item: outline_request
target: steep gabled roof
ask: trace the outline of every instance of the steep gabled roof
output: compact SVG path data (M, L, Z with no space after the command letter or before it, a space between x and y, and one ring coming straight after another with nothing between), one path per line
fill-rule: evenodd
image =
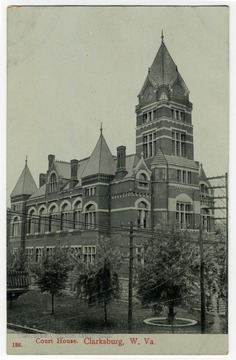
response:
M114 159L106 142L101 131L101 133L97 143L90 157L82 175L82 178L93 175L98 174L115 175L116 168Z
M65 179L70 179L71 173L71 166L69 162L61 161L57 160L56 159L54 163L59 176L60 176Z
M144 159L143 154L144 153L141 153L141 157L136 165L133 169L133 173L135 174L140 170L144 170L148 172L150 176L151 172L148 167Z
M13 190L11 194L11 198L12 197L23 195L30 195L34 193L37 189L37 187L32 175L27 165L27 161L25 165L25 166Z

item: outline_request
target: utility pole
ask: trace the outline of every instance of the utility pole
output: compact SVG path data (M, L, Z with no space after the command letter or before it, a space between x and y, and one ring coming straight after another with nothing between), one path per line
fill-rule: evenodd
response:
M129 239L130 237L129 248L129 280L128 299L128 330L130 334L132 331L132 305L133 287L133 224L131 221L130 228L130 234Z
M226 194L226 279L227 283L226 290L226 313L225 311L226 319L227 328L226 332L228 333L228 173L226 173L225 176Z
M201 333L203 334L205 333L206 317L205 297L205 292L204 273L204 253L203 244L202 229L200 226L199 235L200 254L200 280L201 298Z
M215 202L213 209L216 210L221 211L221 216L215 217L214 216L215 220L218 220L222 222L225 226L225 234L226 240L225 238L226 251L225 266L226 282L227 280L226 289L225 312L227 327L228 328L228 200L229 202L228 193L228 173L225 173L225 175L210 177L207 178L207 180L212 182L211 189L216 190L217 194L216 195L215 193L213 198ZM228 333L228 329L227 330Z

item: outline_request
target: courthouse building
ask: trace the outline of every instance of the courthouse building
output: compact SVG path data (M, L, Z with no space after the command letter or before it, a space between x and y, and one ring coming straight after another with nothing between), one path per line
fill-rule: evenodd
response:
M54 154L48 155L48 163L44 173L39 174L39 188L35 182L26 163L11 195L10 243L14 253L23 245L27 254L37 260L41 258L44 248L50 253L57 244L69 246L80 253L86 263L92 262L96 253L96 245L100 234L109 235L116 246L122 245L125 240L120 231L121 227L127 227L132 221L135 229L153 230L159 221L177 221L181 228L199 229L200 222L205 230L211 231L214 225L213 194L202 167L194 158L194 143L192 119L192 104L189 99L189 90L169 52L162 37L162 42L155 58L148 72L142 88L138 95L138 103L135 109L136 117L136 148L134 154L126 154L126 146L118 145L116 154L112 154L101 128L98 140L91 155L83 159L73 159L69 162L57 160ZM137 241L142 242L142 236Z

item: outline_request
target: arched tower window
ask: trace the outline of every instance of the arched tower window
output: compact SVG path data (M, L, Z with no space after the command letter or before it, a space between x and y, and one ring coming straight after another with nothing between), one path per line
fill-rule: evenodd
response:
M16 236L20 235L20 218L17 216L13 218L12 223L12 236Z
M94 205L93 204L89 204L91 205L86 206L85 211L85 228L90 230L93 229L94 229L96 221L96 210Z
M49 182L49 192L52 193L56 192L57 190L57 177L55 173L53 173L50 175Z
M73 221L73 228L76 229L80 229L81 227L81 215L82 207L82 203L79 199L75 204L74 206Z

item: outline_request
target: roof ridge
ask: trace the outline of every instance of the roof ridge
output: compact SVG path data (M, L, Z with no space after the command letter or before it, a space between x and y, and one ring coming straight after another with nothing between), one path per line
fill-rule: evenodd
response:
M70 164L70 162L61 160L54 160L59 163L63 163Z

